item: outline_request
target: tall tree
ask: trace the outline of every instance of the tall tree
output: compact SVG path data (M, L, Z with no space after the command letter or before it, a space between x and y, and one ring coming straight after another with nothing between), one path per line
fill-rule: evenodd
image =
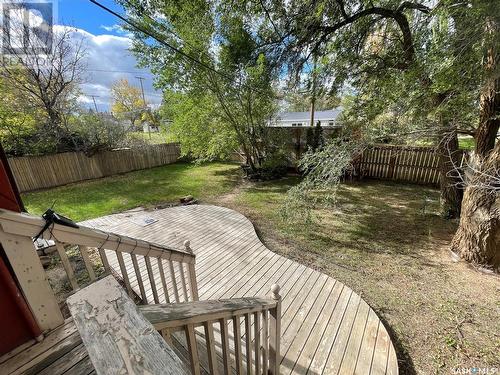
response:
M403 74L417 82L425 92L426 106L433 115L438 147L443 212L449 217L458 217L460 210L461 194L452 171L454 165L450 159L457 163L458 151L457 131L450 118L444 115L439 109L453 96L453 92L435 83L432 72L426 63L426 48L420 39L424 33L430 16L430 9L422 3L412 2L387 1L366 3L358 0L319 1L307 0L292 2L286 6L275 1L262 1L261 5L269 21L267 34L271 36L265 46L279 52L277 54L278 61L287 65L287 70L297 75L303 71L303 66L313 55L326 56L330 59L331 73L336 74L332 79L332 88L337 88L347 82L362 85L364 81L377 79L383 80L394 75Z
M20 45L5 43L4 49L9 58L0 58L0 76L5 83L17 91L18 100L22 100L34 109L44 114L42 130L45 137L58 143L63 139L70 138L66 126L66 119L74 107L75 101L79 91L79 84L83 80L85 49L82 40L72 38L73 29L65 27L54 29L52 45L52 51L44 56L40 54L38 43L30 38ZM22 36L24 24L12 24L11 28Z
M268 56L256 49L260 42L259 37L244 23L245 5L240 7L233 4L219 3L213 4L209 1L180 2L174 1L135 1L122 2L136 22L157 38L182 51L174 51L163 43L151 40L149 36L135 30L134 50L142 64L149 66L157 76L156 84L164 90L182 95L187 104L199 101L203 103L213 103L214 107L210 111L209 125L215 128L210 136L213 140L225 133L224 140L235 139L252 169L258 169L274 151L275 145L267 141L271 138L266 136L268 122L275 110L273 83L276 78L276 72L268 63ZM208 117L199 110L206 109L204 105L198 108L186 104L185 108L193 110L193 121ZM180 131L181 127L176 125L182 117L181 113L173 118L174 128ZM188 127L191 136L207 136L207 132L192 132L193 127ZM200 143L206 143L206 139L199 139Z
M330 57L339 82L348 82L356 88L359 94L368 96L371 102L392 87L398 96L405 95L412 108L407 113L431 124L421 130L435 134L438 145L441 194L443 207L448 217L459 216L462 197L461 175L456 173L459 164L457 134L461 133L474 135L476 142L476 156L471 167L471 178L466 183L463 216L452 248L465 259L477 263L497 266L499 262L498 207L498 140L495 147L495 140L498 129L498 18L500 14L500 3L482 0L457 1L449 0L440 2L431 10L423 2L391 1L367 2L351 0L332 1L297 1L286 5L272 1L261 2L269 20L268 33L273 36L266 45L270 48L281 48L278 58L288 64L289 70L301 70L304 62L314 53ZM479 127L471 125L476 113L472 108L479 101ZM484 44L486 53L480 55L478 46ZM384 95L383 101L397 102ZM399 88L394 85L398 81L404 83Z
M111 109L113 113L116 117L130 122L131 130L142 124L142 120L147 111L147 109L143 99L139 88L132 85L125 79L121 79L114 83L111 89L111 94L113 101Z

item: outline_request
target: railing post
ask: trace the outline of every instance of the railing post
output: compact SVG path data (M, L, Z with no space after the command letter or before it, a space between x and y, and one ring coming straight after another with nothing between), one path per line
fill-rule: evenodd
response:
M13 270L23 294L41 330L43 331L55 328L64 323L64 319L59 307L57 300L51 288L46 275L30 237L24 236L19 236L6 233L0 228L0 242L3 249Z
M196 277L195 264L193 263L189 263L188 267L189 277L189 283L191 294L193 301L198 301L199 299L197 283ZM184 246L186 251L194 256L194 253L190 246L190 242L191 241L188 240L184 241Z
M270 318L269 353L269 375L279 375L279 369L281 361L280 348L281 324L281 297L279 294L280 286L276 284L271 286L271 298L276 301L276 307L270 310Z

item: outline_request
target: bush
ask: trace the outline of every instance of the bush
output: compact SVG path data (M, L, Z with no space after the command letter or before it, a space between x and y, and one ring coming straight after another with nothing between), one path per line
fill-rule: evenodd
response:
M110 117L93 113L83 113L72 118L70 123L69 128L75 149L74 151L81 151L90 156L100 151L110 150L116 148L127 146L127 131L124 125Z

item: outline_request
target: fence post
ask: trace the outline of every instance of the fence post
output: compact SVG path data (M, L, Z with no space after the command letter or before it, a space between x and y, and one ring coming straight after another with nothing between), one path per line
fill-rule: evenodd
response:
M269 355L269 375L279 375L279 370L281 361L280 350L281 321L281 297L279 294L280 286L276 284L271 286L271 298L276 301L276 307L270 310L270 316Z

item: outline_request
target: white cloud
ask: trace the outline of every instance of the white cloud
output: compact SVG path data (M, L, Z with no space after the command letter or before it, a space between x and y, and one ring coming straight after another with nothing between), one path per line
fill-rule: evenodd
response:
M130 38L133 36L130 32L124 29L121 25L115 24L110 26L104 25L102 25L99 27L109 32L115 32L115 33L123 35Z
M161 102L161 92L156 91L153 87L153 76L149 70L137 68L137 60L129 50L132 44L132 40L126 36L119 36L106 34L100 35L95 35L81 29L72 29L71 37L76 41L80 41L83 37L85 47L87 52L87 56L85 60L87 72L85 78L85 83L81 85L82 92L87 96L80 98L80 102L89 106L93 105L91 95L99 96L96 100L100 110L108 110L111 103L111 99L110 90L114 82L120 79L127 79L131 84L139 86L139 82L136 77L140 76L146 78L144 82L144 88L147 102L153 106L158 106ZM65 28L65 26L57 25L55 31Z

